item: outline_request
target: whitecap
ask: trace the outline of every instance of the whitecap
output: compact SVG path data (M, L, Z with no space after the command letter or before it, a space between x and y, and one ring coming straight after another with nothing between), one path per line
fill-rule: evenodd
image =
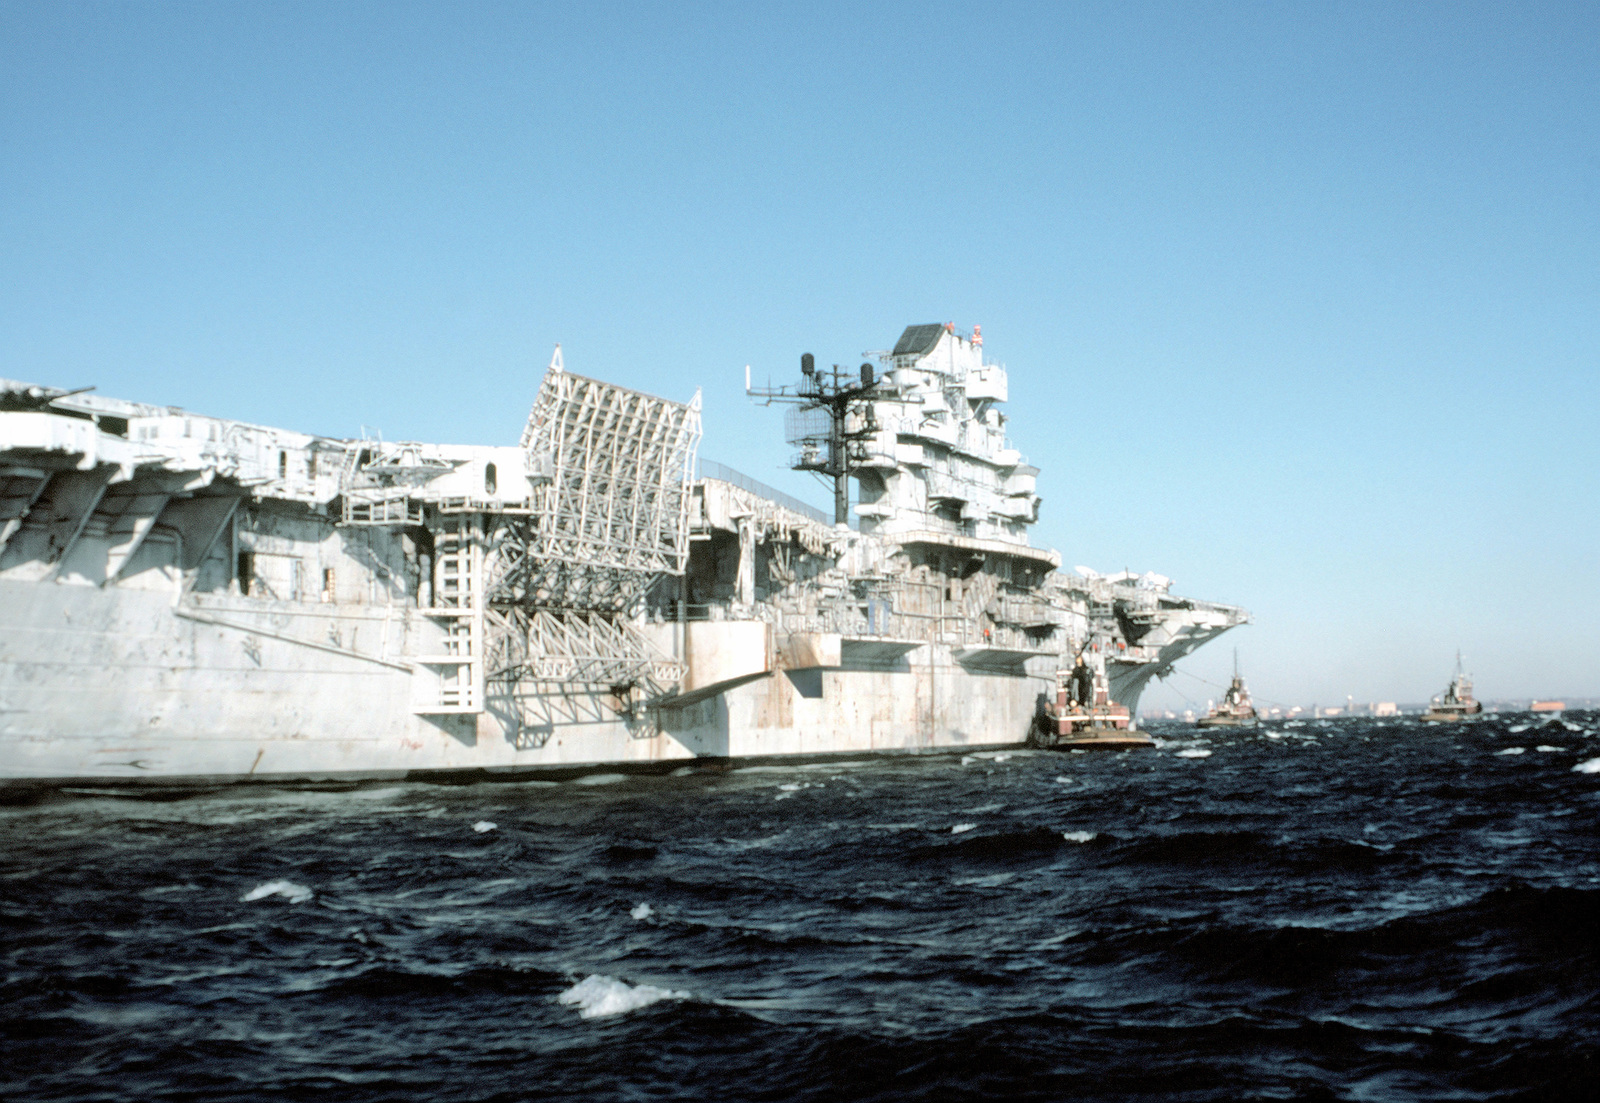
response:
M1535 750L1542 753L1552 753L1561 751L1565 748L1551 745L1538 745Z
M497 824L491 821L481 820L472 825L472 829L476 832L481 834L493 831L497 829Z
M1518 746L1506 748L1496 752L1496 755L1509 756L1520 755L1526 753L1526 748Z
M961 823L953 826L951 830L951 834L961 834L975 829L977 825L973 823Z
M688 999L691 994L642 984L635 986L614 978L595 974L588 977L558 995L558 1003L578 1006L582 1018L594 1018L626 1013L668 999Z
M1011 754L995 754L992 760L998 763L1002 763L1010 760L1012 756Z
M1176 751L1176 757L1191 758L1202 758L1211 756L1212 751L1208 749L1192 748Z
M1580 762L1573 767L1573 771L1588 774L1600 773L1600 756Z
M248 902L255 901L275 896L281 896L291 903L298 904L312 899L314 895L313 891L306 887L286 880L279 880L262 884L242 897L241 901Z
M580 777L574 780L571 784L589 786L594 786L612 784L626 780L627 775L618 773L600 773Z
M1283 733L1279 732L1265 732L1265 737L1269 739L1279 739L1283 737Z
M641 902L630 911L630 915L633 919L638 920L646 919L654 914L651 906L647 903Z
M1079 830L1081 831L1062 832L1063 839L1069 842L1080 843L1088 843L1098 836L1096 832Z
M964 766L976 760L975 756L967 755L963 755L960 759L960 765Z
M1071 784L1074 780L1071 778L1063 775L1059 775L1054 778L1055 783L1064 785Z
M798 783L787 783L778 786L778 790L785 792L793 792L801 790L804 786Z
M407 793L405 786L390 786L381 788L361 789L347 794L350 799L367 800L381 800Z
M1513 734L1523 732L1529 730L1533 725L1530 723L1523 723L1509 727L1508 731Z

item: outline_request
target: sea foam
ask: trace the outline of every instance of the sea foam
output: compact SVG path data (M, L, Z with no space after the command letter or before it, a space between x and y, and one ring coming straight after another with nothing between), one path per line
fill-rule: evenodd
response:
M1526 748L1518 746L1514 747L1505 748L1496 752L1497 755L1520 755L1526 753Z
M279 880L262 884L243 896L240 900L250 902L280 895L290 903L298 904L312 899L314 895L313 891L306 887L286 880Z
M476 832L481 834L496 830L497 826L493 821L482 820L472 824L472 829Z
M627 1013L667 999L690 999L690 993L665 989L649 985L630 985L614 978L592 974L557 996L559 1003L578 1007L582 1019L595 1018Z
M1088 843L1098 836L1096 832L1079 830L1081 831L1062 832L1062 838L1066 841L1076 843Z
M1176 757L1191 758L1202 758L1211 756L1212 751L1207 749L1191 748L1176 752Z
M642 920L648 918L654 914L651 906L647 903L641 902L630 911L631 917L636 920Z
M1600 756L1580 762L1573 767L1573 771L1588 774L1600 773Z
M977 825L973 823L961 823L953 826L951 829L951 834L961 834L975 829Z

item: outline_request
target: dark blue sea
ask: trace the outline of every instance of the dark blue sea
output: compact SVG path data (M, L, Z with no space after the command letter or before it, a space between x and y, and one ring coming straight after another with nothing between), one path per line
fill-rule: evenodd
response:
M6 1100L840 1100L1083 1099L1595 1100L1600 1086L1600 716L1573 712L1551 723L1520 715L1450 730L1404 721L1335 721L1220 735L1157 727L1161 747L1137 752L946 755L544 782L233 788L188 794L46 792L0 809L0 1093Z

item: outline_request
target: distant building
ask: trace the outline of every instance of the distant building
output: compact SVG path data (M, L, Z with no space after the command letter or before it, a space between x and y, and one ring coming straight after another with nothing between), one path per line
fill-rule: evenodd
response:
M1534 712L1562 712L1565 708L1565 704L1561 701L1542 701L1536 700L1531 702L1530 706L1530 710Z
M1380 717L1399 715L1399 710L1395 702L1378 702L1371 705L1372 715Z

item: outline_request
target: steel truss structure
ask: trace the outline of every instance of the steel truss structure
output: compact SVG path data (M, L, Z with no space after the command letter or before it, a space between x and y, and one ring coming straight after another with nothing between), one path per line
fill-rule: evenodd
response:
M481 711L488 681L499 699L540 693L537 683L642 689L646 698L661 695L683 678L682 664L658 653L630 623L658 578L684 573L689 547L689 509L696 448L701 434L699 392L685 405L565 372L558 345L521 437L531 497L505 502L452 497L428 485L461 462L437 459L416 445L349 441L341 475L344 525L422 525L426 505L437 519L433 615L452 617L451 653L425 661L461 671L448 676L438 702L423 703L422 711Z
M538 682L641 687L648 698L660 695L683 679L682 665L659 654L629 623L650 587L664 574L682 574L688 558L690 491L700 430L700 394L686 406L564 371L559 345L534 403L521 441L535 495L526 516L500 516L490 538L487 596L491 612L490 677L498 683Z
M526 559L540 577L533 591L546 590L553 604L566 603L565 595L594 591L593 583L573 583L567 576L598 570L642 576L682 573L688 556L688 504L695 451L700 435L700 392L687 406L563 371L558 349L534 404L522 438L531 476L538 488Z
M514 609L491 613L490 678L498 682L526 681L572 683L612 687L644 684L658 693L682 680L683 670L679 662L651 655L650 645L632 630L628 621L590 612Z

